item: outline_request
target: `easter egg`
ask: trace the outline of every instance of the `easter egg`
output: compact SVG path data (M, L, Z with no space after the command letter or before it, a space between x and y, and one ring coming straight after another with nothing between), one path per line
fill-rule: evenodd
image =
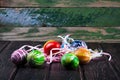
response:
M16 50L12 53L11 57L11 61L17 65L23 64L27 63L26 56L27 56L27 52L25 50L19 49L17 50Z
M90 55L90 51L87 49L82 47L80 48L75 51L75 55L79 58L80 62L84 64L89 62L91 58Z
M71 47L76 48L80 47L84 47L87 48L87 46L85 42L81 40L73 40L75 41L71 42Z
M60 48L61 44L60 46L60 43L54 40L50 40L46 42L43 47L44 53L48 55L50 54L50 50L54 48ZM59 50L54 50L53 53L57 52Z
M79 65L79 60L75 54L71 53L67 53L63 55L61 59L61 63L64 67L69 68L77 68Z
M32 66L42 66L40 65L44 64L45 60L45 57L43 53L37 50L34 50L32 51L28 54L27 59L28 63Z
M27 61L29 61L33 55L40 54L41 54L43 53L37 50L32 50L32 51L28 53L27 57Z

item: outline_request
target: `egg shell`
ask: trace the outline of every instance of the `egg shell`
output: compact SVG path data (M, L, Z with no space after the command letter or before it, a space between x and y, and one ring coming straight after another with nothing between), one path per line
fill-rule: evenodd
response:
M85 42L81 40L73 40L75 41L71 42L71 47L78 48L79 47L83 47L87 48L87 46Z
M75 54L71 53L67 53L63 55L61 59L61 63L64 67L69 68L77 68L79 65L79 60L76 56Z
M19 65L27 63L26 57L27 55L27 51L21 49L17 49L19 50L15 50L12 54L11 57L11 61L17 65Z
M29 64L33 66L40 66L44 64L45 60L45 59L44 55L40 54L35 54L37 55L33 55L30 60Z
M43 64L44 64L45 60L45 57L43 53L37 50L34 50L30 52L27 57L27 60L31 67L32 66L34 67L37 66L35 67L40 66Z
M27 61L29 61L33 55L40 54L41 54L43 53L37 50L32 50L32 51L28 53L27 57Z
M84 48L80 47L82 48L80 48L75 51L75 55L79 58L80 62L84 64L88 63L91 59L90 55L90 51L88 49Z
M61 47L60 43L54 40L50 40L46 42L43 47L44 53L48 55L50 54L50 50L54 48L60 48ZM57 52L59 50L54 50L53 53Z

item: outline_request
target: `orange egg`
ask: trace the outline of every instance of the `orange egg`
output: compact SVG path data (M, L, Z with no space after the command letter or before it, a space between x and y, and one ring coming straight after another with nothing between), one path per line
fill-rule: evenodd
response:
M90 55L90 51L88 49L84 48L80 48L76 50L75 53L75 54L79 59L81 63L85 64L89 62L91 58Z

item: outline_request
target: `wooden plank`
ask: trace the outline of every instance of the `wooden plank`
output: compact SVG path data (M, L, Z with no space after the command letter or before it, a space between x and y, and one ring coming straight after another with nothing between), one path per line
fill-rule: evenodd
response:
M80 72L80 68L76 69L67 69L63 67L60 63L53 63L51 66L50 73L49 80L82 80L82 77Z
M38 79L43 80L49 80L47 79L49 70L49 65L45 65L39 68L32 68L28 66L27 67L23 67L19 68L19 69L16 75L14 80L40 80Z
M8 45L10 41L0 41L0 52Z
M120 80L120 53L119 55L120 49L120 43L102 43L102 46L103 50L111 54L112 58L112 59L108 64L110 68L111 68L113 72L112 72L108 74L112 74L109 76L113 77L113 79L117 78L116 79L116 80ZM114 75L115 76L113 76L113 75ZM111 78L111 80L112 80L112 79Z
M49 64L48 66L47 64L39 68L32 68L29 66L20 67L16 75L14 80L48 80L49 68ZM33 45L42 44L38 42L35 42L31 45Z
M107 58L103 56L104 57L102 57L99 59L95 61L96 60L93 60L89 63L85 65L81 65L83 72L83 77L84 75L83 79L86 80L119 80L117 76L116 75L115 73L114 75L114 71L109 64L111 63L107 60ZM88 44L89 47L94 49L98 48L102 48L101 47L99 43L92 44L94 43L92 43ZM110 47L105 47L108 48Z
M13 0L0 0L0 7L120 7L120 5L119 1L113 1L111 0L112 1L107 0L109 1L101 0L24 0L26 1L20 0L19 1Z
M5 80L9 80L7 79L11 80L14 79L15 74L17 70L17 68L10 60L11 55L13 51L19 48L23 45L27 44L31 44L34 42L21 42L15 41L17 42L10 42L10 44L1 52L0 57L0 79Z
M98 73L99 69L95 69L99 67L97 66L96 66L98 62L90 61L91 62L85 65L81 65L81 67L83 74L83 80L93 80L97 79L95 80L99 79L99 78L96 73L100 74L102 73ZM99 45L99 43L87 43L89 49L94 49L92 50L99 48L100 48Z

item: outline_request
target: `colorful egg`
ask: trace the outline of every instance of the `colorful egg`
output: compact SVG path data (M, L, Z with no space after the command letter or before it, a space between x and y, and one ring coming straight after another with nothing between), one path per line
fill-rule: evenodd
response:
M61 59L61 64L67 68L77 68L79 65L79 60L75 54L71 53L67 53L63 55Z
M50 54L50 50L54 48L60 48L61 44L60 46L60 43L54 40L50 40L46 42L43 47L44 53L48 55ZM59 50L54 50L53 53L57 52Z
M87 48L87 46L85 42L81 40L75 40L71 43L71 47L76 48L83 47Z
M75 55L79 58L80 62L84 64L89 62L91 59L90 55L90 51L87 49L82 47L80 48L75 51Z
M42 66L40 65L44 64L45 60L45 57L43 53L37 50L32 50L27 56L27 60L30 65L33 66Z
M18 65L20 64L24 64L28 61L26 59L27 53L28 52L22 49L17 49L19 50L14 51L11 56L11 61L16 64Z

